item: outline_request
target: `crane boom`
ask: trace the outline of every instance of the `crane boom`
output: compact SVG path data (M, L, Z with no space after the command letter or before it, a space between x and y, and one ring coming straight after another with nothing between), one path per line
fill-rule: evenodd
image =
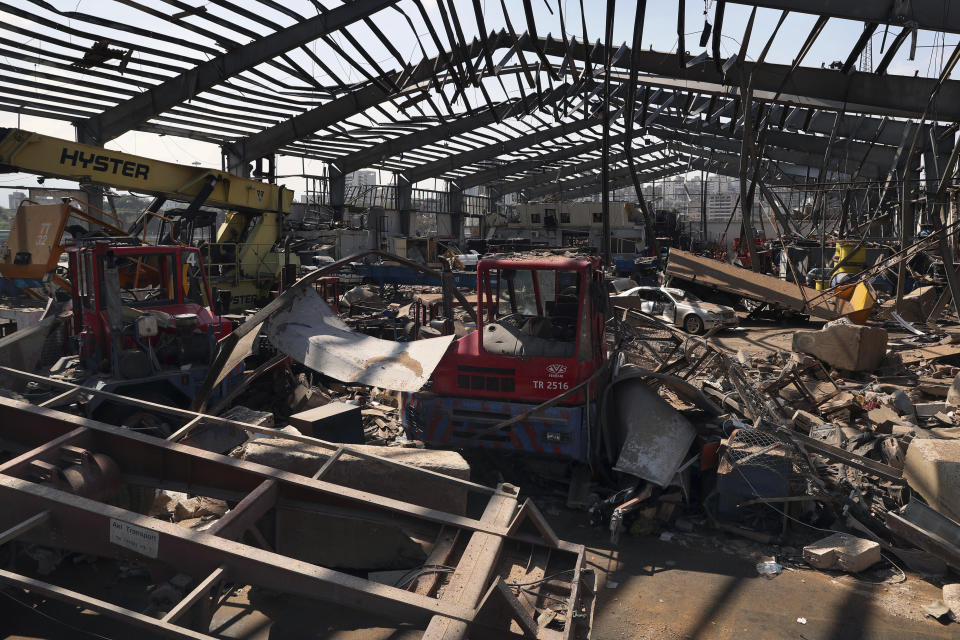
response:
M247 212L289 212L294 192L281 186L248 179L218 170L177 164L125 153L14 128L0 128L0 171L20 171L44 176L88 182L190 203L199 197L204 205Z

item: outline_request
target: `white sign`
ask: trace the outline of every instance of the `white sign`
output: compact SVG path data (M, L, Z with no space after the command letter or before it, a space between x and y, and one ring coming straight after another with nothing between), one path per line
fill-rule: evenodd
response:
M110 525L110 542L129 549L146 556L153 558L158 558L159 533L155 531L119 520L111 518Z

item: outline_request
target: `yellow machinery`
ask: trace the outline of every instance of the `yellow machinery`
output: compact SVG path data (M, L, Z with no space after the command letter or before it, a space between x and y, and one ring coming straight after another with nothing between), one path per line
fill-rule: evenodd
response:
M209 280L214 287L231 292L230 311L237 311L264 302L277 286L283 265L298 265L297 257L281 253L279 245L283 215L289 211L293 193L284 187L245 178L221 171L160 161L17 129L0 129L0 171L19 171L154 195L156 199L150 209L125 235L139 236L146 226L147 216L152 215L169 223L170 219L155 214L166 199L190 203L180 217L198 214L201 205L228 210L226 221L218 230L216 240L205 249ZM59 246L63 229L61 224L55 238L47 238ZM35 261L38 268L49 261L44 258ZM24 229L34 226L31 221Z
M836 269L836 273L858 273L863 270L866 264L866 247L860 243L853 241L837 241L834 258L834 265L843 264Z
M65 247L62 239L70 221L81 222L100 228L110 236L123 236L127 233L119 226L121 221L101 211L103 219L90 214L82 203L66 198L61 204L37 204L27 200L21 203L14 218L7 241L0 249L0 275L30 295L41 296L31 289L41 288L48 281L69 291L70 286L56 270Z

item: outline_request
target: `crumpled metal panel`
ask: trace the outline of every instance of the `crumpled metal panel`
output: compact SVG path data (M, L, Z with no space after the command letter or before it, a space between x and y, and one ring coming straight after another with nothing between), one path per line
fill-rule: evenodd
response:
M696 435L696 431L687 419L674 409L641 379L628 379L615 385L613 389L615 408L619 422L618 431L625 434L623 446L614 469L649 481L660 486L667 486L676 474Z
M264 330L270 341L278 350L315 371L347 383L359 383L391 390L411 392L419 390L427 381L453 339L452 335L404 343L380 339L355 332L339 319L313 288L307 288L297 294L289 306L277 312L266 321Z

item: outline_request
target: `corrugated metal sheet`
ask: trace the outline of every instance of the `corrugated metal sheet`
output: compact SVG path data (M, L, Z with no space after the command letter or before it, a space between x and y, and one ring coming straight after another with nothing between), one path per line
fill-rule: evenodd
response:
M289 306L277 312L265 322L265 331L272 344L280 351L313 370L347 383L359 383L392 390L411 392L417 391L425 384L455 336L446 336L404 343L376 338L355 332L339 319L313 289L308 288L298 292Z

